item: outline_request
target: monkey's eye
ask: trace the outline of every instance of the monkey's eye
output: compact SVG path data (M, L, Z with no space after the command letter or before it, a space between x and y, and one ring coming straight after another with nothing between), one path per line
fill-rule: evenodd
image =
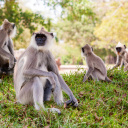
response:
M82 52L84 53L84 48L82 48Z

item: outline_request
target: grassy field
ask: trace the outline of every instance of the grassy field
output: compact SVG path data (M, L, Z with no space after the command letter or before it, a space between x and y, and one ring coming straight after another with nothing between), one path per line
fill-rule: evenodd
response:
M4 76L2 78L3 82L0 86L0 127L5 128L3 127L7 127L12 128L10 127L18 128L22 127L27 128L35 127L56 128L86 128L84 127L91 128L102 128L100 127L109 128L128 128L128 74L120 70L116 70L112 71L108 70L108 76L115 82L120 82L122 83L114 84L105 82L101 82L87 81L86 83L82 83L83 75L84 74L77 74L77 71L73 74L68 74L70 75L63 74L63 77L66 82L69 86L78 100L79 102L79 107L77 108L73 108L72 106L65 108L63 104L63 106L59 106L55 104L52 98L50 102L45 102L45 107L55 107L60 109L62 114L60 115L48 112L34 110L34 107L30 105L24 105L18 104L16 103L14 87L13 82L12 76L8 77ZM65 93L64 96L65 100L69 99L67 95Z

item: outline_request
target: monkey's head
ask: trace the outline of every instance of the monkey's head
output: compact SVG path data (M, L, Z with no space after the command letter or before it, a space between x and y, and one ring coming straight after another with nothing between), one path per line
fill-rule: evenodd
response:
M5 19L1 27L1 29L5 30L7 32L8 36L14 37L16 34L16 28L15 24L10 22L6 19Z
M43 49L41 50L49 48L51 45L53 41L54 37L53 33L47 32L43 27L39 32L33 33L31 40L31 46L33 46L38 49L40 50Z
M116 51L118 55L123 55L121 54L125 53L126 46L119 42L116 47Z
M93 49L92 48L89 44L86 44L85 46L81 48L83 56L84 55L85 56L90 53L92 53Z

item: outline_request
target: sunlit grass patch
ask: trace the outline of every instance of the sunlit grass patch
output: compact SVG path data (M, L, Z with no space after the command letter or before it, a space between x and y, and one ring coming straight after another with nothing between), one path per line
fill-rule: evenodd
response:
M59 106L52 100L48 102L45 102L45 106L46 108L51 107L55 107L60 109L62 114L61 115L50 113L52 112L45 112L41 110L40 111L36 111L33 106L29 105L23 105L16 103L14 87L12 76L8 77L4 76L2 78L3 83L1 84L0 85L0 123L2 127L38 127L50 126L50 128L52 128L63 127L68 128L97 127L112 127L116 128L117 127L121 128L124 127L128 127L128 85L124 84L128 82L128 74L123 72L122 70L109 70L108 73L108 77L110 77L113 81L118 82L122 82L122 84L115 84L104 82L95 82L92 80L88 81L84 83L82 81L84 74L82 73L74 72L76 73L67 74L63 74L63 77L66 82L73 92L73 93L78 100L79 104L79 107L77 108L70 107L66 108L63 106ZM64 97L67 101L69 98L64 92Z

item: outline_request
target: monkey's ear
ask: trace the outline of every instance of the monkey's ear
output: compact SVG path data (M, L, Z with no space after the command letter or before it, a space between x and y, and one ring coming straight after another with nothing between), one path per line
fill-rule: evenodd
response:
M126 45L124 45L125 50L126 49Z
M91 48L93 52L93 47L91 47Z

